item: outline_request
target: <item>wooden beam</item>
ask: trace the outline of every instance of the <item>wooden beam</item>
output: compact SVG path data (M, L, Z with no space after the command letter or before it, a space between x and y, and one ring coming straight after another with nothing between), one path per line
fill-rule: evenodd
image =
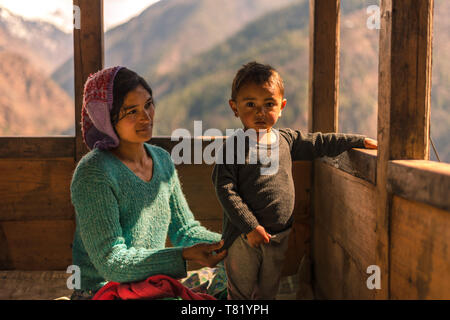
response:
M339 55L340 33L340 0L310 0L310 38L309 71L308 128L309 132L338 132L338 108L339 86ZM314 242L319 238L314 237L314 233L318 232L314 222L314 217L316 213L315 204L316 203L312 202L311 210L312 214L303 220L309 221L312 242L311 249L307 254L314 256L314 251L319 249L326 244ZM308 258L306 261L311 261L313 266L305 266L313 271L312 276L314 280L314 273L320 274L320 270L317 263ZM316 286L320 286L319 281L312 281L313 290L316 290ZM314 199L315 188L311 189L311 199ZM313 174L311 179L315 179L315 174ZM317 166L315 161L313 166Z
M376 262L381 270L381 290L376 290L376 298L383 299L388 299L390 290L389 273L389 256L390 240L389 233L391 196L386 189L387 179L388 161L406 159L428 159L429 108L430 104L433 0L416 1L412 0L397 1L389 0L381 0L381 28L380 33L378 131L377 186L377 198L378 202L376 227L377 239Z
M103 0L74 0L73 5L79 7L80 17L80 29L74 28L74 57L75 79L75 113L76 139L75 148L76 146L75 160L78 161L88 150L83 141L81 131L81 113L83 97L84 85L89 75L103 69L104 65L104 39L103 16Z
M310 62L309 85L309 132L338 132L338 108L339 86L339 69L340 25L340 0L310 0Z
M13 158L20 159L40 159L63 158L73 158L75 153L75 138L73 137L59 136L61 137L0 137L0 159L9 159Z
M320 159L320 161L326 163L331 166L338 169L348 173L355 177L363 179L375 185L376 183L376 170L377 152L376 150L360 149L352 149L334 158L325 157Z
M450 212L450 199L448 195L450 188L450 164L423 160L398 160L394 161L390 161L388 165L388 191L395 195L397 195L409 200L421 202Z

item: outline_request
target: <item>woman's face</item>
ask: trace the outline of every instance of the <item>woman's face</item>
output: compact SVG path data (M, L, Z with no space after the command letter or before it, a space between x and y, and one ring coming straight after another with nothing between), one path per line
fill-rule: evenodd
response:
M153 122L155 109L151 95L145 88L140 85L137 88L131 91L126 95L119 114L119 120L115 127L121 141L125 141L133 143L141 143L150 140L152 136Z

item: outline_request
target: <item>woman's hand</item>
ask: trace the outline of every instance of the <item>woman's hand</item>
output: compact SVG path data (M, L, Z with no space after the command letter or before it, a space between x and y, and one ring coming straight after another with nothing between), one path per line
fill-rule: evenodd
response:
M218 263L225 258L227 254L227 250L224 250L219 253L214 252L223 246L224 242L222 239L220 242L211 244L206 243L202 243L191 246L183 249L182 254L183 259L196 262L204 266L209 267L214 267Z
M272 236L265 231L264 227L259 225L254 230L247 234L247 238L248 242L251 247L255 248L259 247L262 243L269 243L271 237Z
M368 149L377 149L378 146L377 141L369 138L365 138L364 143L365 148Z

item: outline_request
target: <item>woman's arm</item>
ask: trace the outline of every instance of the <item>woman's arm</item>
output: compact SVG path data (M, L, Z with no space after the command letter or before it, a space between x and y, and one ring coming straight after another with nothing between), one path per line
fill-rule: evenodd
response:
M184 247L193 245L199 243L212 243L219 242L221 238L220 234L208 230L199 223L195 218L189 207L182 190L176 170L174 170L171 180L172 189L170 197L171 221L169 228L169 238L174 246L180 246Z
M182 255L183 259L197 262L204 266L210 267L214 267L217 263L225 258L227 251L225 250L218 254L214 253L223 246L223 240L220 241L221 235L217 233L208 230L202 226L195 219L189 207L182 191L176 170L173 171L172 184L173 186L170 198L171 217L172 219L169 228L169 237L173 245L185 247L182 251Z
M123 236L119 218L119 210L112 186L108 184L107 180L101 172L91 170L84 179L75 180L72 184L71 188L72 202L75 208L77 224L83 244L91 261L99 273L108 281L123 282L128 282L142 280L152 275L163 274L176 278L180 278L186 276L186 264L182 254L183 248L178 247L161 249L151 249L127 247Z

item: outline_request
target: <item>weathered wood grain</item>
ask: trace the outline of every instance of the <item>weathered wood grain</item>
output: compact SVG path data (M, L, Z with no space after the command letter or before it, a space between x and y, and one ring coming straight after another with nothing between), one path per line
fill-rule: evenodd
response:
M432 59L433 13L434 0L424 0L422 1L392 1L392 25L391 52L387 53L391 63L391 81L390 118L390 160L403 159L429 159L429 135ZM384 57L380 50L380 59Z
M450 164L423 160L397 160L395 161L390 161L388 165L388 184L389 192L407 199L425 203L444 210L450 211Z
M309 132L338 132L339 80L339 62L340 40L340 0L310 0L310 53L309 57L310 61L309 80Z
M21 270L65 270L68 266L72 264L72 253L71 248L75 226L75 221L71 220L42 220L40 221L0 221L0 226L6 239L9 261L1 261L0 270L10 269Z
M377 226L377 265L381 267L381 272L387 276L382 278L382 290L377 290L376 298L385 299L389 298L389 230L390 204L391 198L386 189L388 174L388 161L392 160L413 159L429 159L429 130L430 108L432 44L433 16L433 0L415 1L403 1L383 0L381 4L381 22L379 56L378 129L377 188L377 197L378 205L376 222Z
M376 170L377 152L376 150L358 149L352 149L334 158L323 157L320 160L338 169L348 173L354 176L365 180L375 185L376 183Z
M450 299L450 213L422 203L410 201L394 195L392 209L391 240L391 299Z
M319 225L324 230L350 255L357 268L362 271L366 270L369 265L375 264L375 256L376 242L375 225L377 203L375 198L376 190L372 184L341 171L319 161L315 163L314 175L315 173L314 188L319 191L315 193L314 199L315 215L315 225ZM314 243L314 248L322 244Z
M22 159L31 158L36 159L65 158L74 157L75 151L75 137L57 136L59 137L52 136L54 137L0 137L0 159L9 159L13 158Z
M295 199L294 210L293 214L295 222L299 223L308 224L311 222L311 214L310 209L311 199L312 177L312 161L294 161L292 168L292 173L294 182L295 192Z
M316 223L313 238L314 248L313 252L314 276L314 295L319 299L356 299L374 299L374 290L367 289L367 280L370 275L361 270L350 254L334 239L330 235L321 225Z
M0 300L52 300L63 297L70 297L72 290L67 288L67 279L72 275L64 271L5 271L3 269L0 273L0 280L1 284L0 289Z
M71 204L70 197L70 184L75 164L73 158L64 158L62 159L0 159L0 168L2 168L2 173L0 176L0 205L2 209L0 212L0 221L56 220L68 220L74 218L74 210Z
M222 209L216 196L213 183L211 178L213 167L212 165L178 165L176 168L178 173L183 192L187 200L188 204L196 219L201 220L222 219Z
M88 150L83 141L81 130L81 114L83 98L84 85L89 75L103 69L104 65L104 36L103 13L103 0L92 1L90 0L74 0L72 3L80 8L80 14L81 24L80 29L74 28L73 32L74 38L74 57L75 79L75 130L76 142L75 144L76 152L75 158L77 162Z
M292 275L297 272L304 256L307 254L308 258L304 260L309 262L302 267L307 268L311 268L310 261L311 229L311 222L312 220L310 207L311 201L312 175L312 162L308 161L295 161L293 164L292 171L295 189L295 201L293 215L294 221L289 239L288 247L283 268L283 275Z

